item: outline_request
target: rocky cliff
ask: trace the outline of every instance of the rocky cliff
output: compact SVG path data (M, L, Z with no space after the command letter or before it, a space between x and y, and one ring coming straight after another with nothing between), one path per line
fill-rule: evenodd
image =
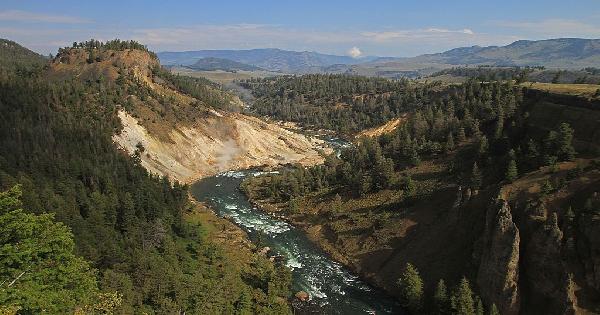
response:
M520 305L520 298L518 285L519 281L519 253L520 237L519 230L513 221L511 211L507 202L503 200L498 200L489 207L486 214L485 230L483 236L483 242L481 260L477 276L477 282L481 290L482 298L490 303L495 303L502 314L518 314Z
M141 150L140 155L142 165L152 172L188 183L199 178L216 174L222 171L234 169L241 169L264 165L271 166L292 163L300 163L306 165L318 164L324 160L322 154L331 150L320 140L306 137L253 117L235 113L213 111L210 115L201 119L193 126L177 126L169 131L168 136L171 141L165 141L149 132L136 118L124 111L120 111L119 116L124 127L122 131L113 137L114 141L130 154L135 154L136 150Z

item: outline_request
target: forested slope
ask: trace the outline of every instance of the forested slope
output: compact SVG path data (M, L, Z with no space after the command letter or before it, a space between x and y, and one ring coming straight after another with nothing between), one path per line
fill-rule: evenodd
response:
M403 108L408 119L392 132L373 138L364 138L338 156L330 156L323 165L256 177L245 181L243 188L252 199L267 210L278 211L305 230L316 243L375 284L398 296L413 313L467 314L479 307L491 312L494 308L502 314L580 314L598 311L597 246L594 236L598 231L598 186L600 182L598 140L594 135L598 126L598 109L591 100L525 90L509 81L480 82L471 80L461 85L432 89L424 86L422 94L430 97L407 103Z
M127 96L144 97L136 92L135 81L109 80L111 73L89 71L89 78L69 77L69 72L76 67L72 63L64 72L49 68L28 70L27 74L2 66L0 87L0 189L5 190L21 184L23 209L32 214L53 213L53 220L63 222L73 232L76 255L86 260L97 272L91 279L100 292L118 294L116 313L216 313L231 314L236 312L289 313L284 297L288 296L289 274L284 268L276 268L262 257L254 257L249 248L230 249L229 245L215 242L210 235L211 224L197 218L197 208L188 201L188 187L148 173L140 164L140 150L131 156L117 149L112 138L122 127L117 113L121 107L127 108ZM103 44L95 41L75 45L74 54L86 54L89 64L97 62L96 58L121 52L146 52L144 47L134 42L113 41ZM23 289L40 275L33 271L35 258L19 261L1 260L0 265L3 286L16 277L12 288ZM4 289L0 291L2 304L19 308L25 313L36 313L40 310L31 299L55 299L53 286L35 286L17 298ZM65 298L51 301L58 313L70 313L85 306L84 291L66 284L62 289ZM47 268L61 270L64 259L60 258ZM6 239L4 246L19 242L19 238ZM84 272L77 270L65 270L64 272ZM241 260L235 253L246 256ZM59 249L50 248L48 254Z
M416 85L406 80L393 81L385 79L343 75L306 75L302 76L284 76L275 78L253 79L240 82L241 85L251 90L256 98L251 109L257 114L263 116L269 116L280 120L297 122L309 128L333 130L345 135L352 135L364 129L381 125L405 112L430 100L437 91L432 86L422 85Z

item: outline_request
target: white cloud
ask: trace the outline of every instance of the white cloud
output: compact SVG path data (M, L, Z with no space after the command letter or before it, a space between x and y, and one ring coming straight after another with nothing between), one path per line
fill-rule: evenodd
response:
M23 27L8 26L10 29L0 27L0 32L14 40L43 53L55 53L58 48L57 43L69 44L74 41L81 41L93 38L104 40L115 38L133 39L147 45L154 51L175 51L209 49L244 49L273 47L292 50L306 50L326 53L356 55L355 53L368 50L370 54L385 56L411 56L427 53L433 53L462 46L507 44L519 38L474 32L468 28L455 30L440 28L404 29L387 29L370 31L352 30L320 30L291 28L278 25L248 24L231 24L223 25L205 24L180 27L149 28L139 29L120 29L107 26L100 28L94 22L93 26L72 28L64 27L45 27L34 25ZM355 52L347 51L345 47L358 47Z
M77 17L59 15L43 14L37 13L18 10L4 10L0 12L0 21L34 22L48 23L67 24L76 24L89 23L92 21L90 20Z
M361 56L362 54L362 53L358 47L355 46L353 47L347 51L347 54L353 58L357 58Z
M535 21L492 21L491 24L495 26L512 29L513 32L518 31L526 35L531 38L533 36L540 36L549 38L564 37L587 37L600 38L600 24L587 23L576 20L554 18Z
M425 29L403 30L382 31L368 32L362 32L361 35L377 42L384 42L392 40L407 39L445 38L456 38L457 36L472 35L477 35L470 29L454 30L439 28L429 28Z

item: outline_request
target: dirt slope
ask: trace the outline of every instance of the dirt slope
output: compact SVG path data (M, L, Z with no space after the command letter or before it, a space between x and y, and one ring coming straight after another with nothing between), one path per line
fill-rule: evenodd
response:
M310 165L322 162L323 158L321 153L329 150L323 141L309 138L282 128L276 125L267 123L257 118L236 113L212 112L211 116L204 118L195 126L178 126L169 132L170 141L163 141L151 133L132 116L123 110L118 113L124 127L121 133L113 136L114 141L130 154L134 153L139 142L145 151L141 154L142 165L154 173L170 177L186 183L226 170L246 168L265 165L271 166L289 163L298 163Z
M402 115L404 116L389 121L382 125L364 130L357 134L355 138L366 137L376 137L380 136L384 134L388 134L395 130L403 123L407 120L407 114Z

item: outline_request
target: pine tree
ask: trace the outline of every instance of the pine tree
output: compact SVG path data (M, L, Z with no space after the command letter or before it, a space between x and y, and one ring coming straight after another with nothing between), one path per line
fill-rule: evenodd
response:
M555 131L550 131L543 141L543 145L544 153L543 159L544 165L549 166L554 165L557 160L556 154L559 148L556 148L556 144L558 135Z
M500 315L500 313L495 304L494 302L490 308L489 315Z
M404 178L403 188L404 192L405 195L410 196L414 194L416 189L416 185L415 185L414 181L410 175L409 175Z
M445 314L447 313L448 305L449 302L447 288L443 279L440 279L437 284L435 289L434 296L434 301L435 313L438 314Z
M54 314L61 314L72 313L76 307L82 307L93 301L96 297L98 289L96 279L96 274L88 262L75 255L75 244L71 233L68 227L61 223L54 222L54 215L50 214L35 215L27 213L23 210L21 201L22 193L20 186L16 186L8 191L0 193L0 244L2 244L0 266L3 276L2 289L0 289L0 305L7 306L15 306L19 308L19 313L32 314L38 314L44 312Z
M422 309L423 303L423 282L421 278L417 269L411 264L407 263L404 271L401 277L398 281L401 291L401 298L402 304L410 310L414 314L418 313Z
M469 282L464 276L460 282L460 283L453 296L452 301L452 306L453 310L456 315L475 315L475 307L473 299L473 293L470 287Z
M454 139L452 133L450 132L447 137L446 146L445 144L446 151L452 151L455 147Z
M483 303L480 297L476 297L475 301L476 309L475 314L478 315L484 315L484 308Z
M495 139L497 139L501 138L503 133L504 127L504 114L501 112L500 112L497 119L495 131L494 136Z
M489 145L487 137L484 135L480 137L478 148L478 152L479 156L484 156L487 154L489 147Z
M337 214L341 213L343 209L342 208L342 199L340 195L338 194L337 193L334 197L332 205L332 210Z
M557 143L558 152L558 156L561 160L572 161L575 157L576 152L575 151L572 144L573 136L574 131L573 130L568 123L562 123L559 128L558 134L556 139Z
M517 162L513 159L511 159L508 164L507 170L506 173L506 178L509 182L513 182L518 176L518 171L516 163Z
M236 314L243 315L249 315L253 313L252 310L252 302L251 295L245 290L244 289L241 293L239 298L236 303L235 308Z
M292 199L291 199L288 204L289 206L289 212L292 213L298 213L300 210L300 203L298 199L296 198Z
M466 136L464 127L460 127L458 133L457 137L459 142L460 143L466 141Z
M478 190L481 188L482 182L482 175L476 162L473 165L471 176L471 185L473 189Z
M550 194L553 190L554 189L552 185L549 180L546 180L542 185L540 189L541 193L542 196L546 196Z
M573 211L571 206L570 205L565 214L565 216L566 220L570 223L573 223L575 217L575 213Z

